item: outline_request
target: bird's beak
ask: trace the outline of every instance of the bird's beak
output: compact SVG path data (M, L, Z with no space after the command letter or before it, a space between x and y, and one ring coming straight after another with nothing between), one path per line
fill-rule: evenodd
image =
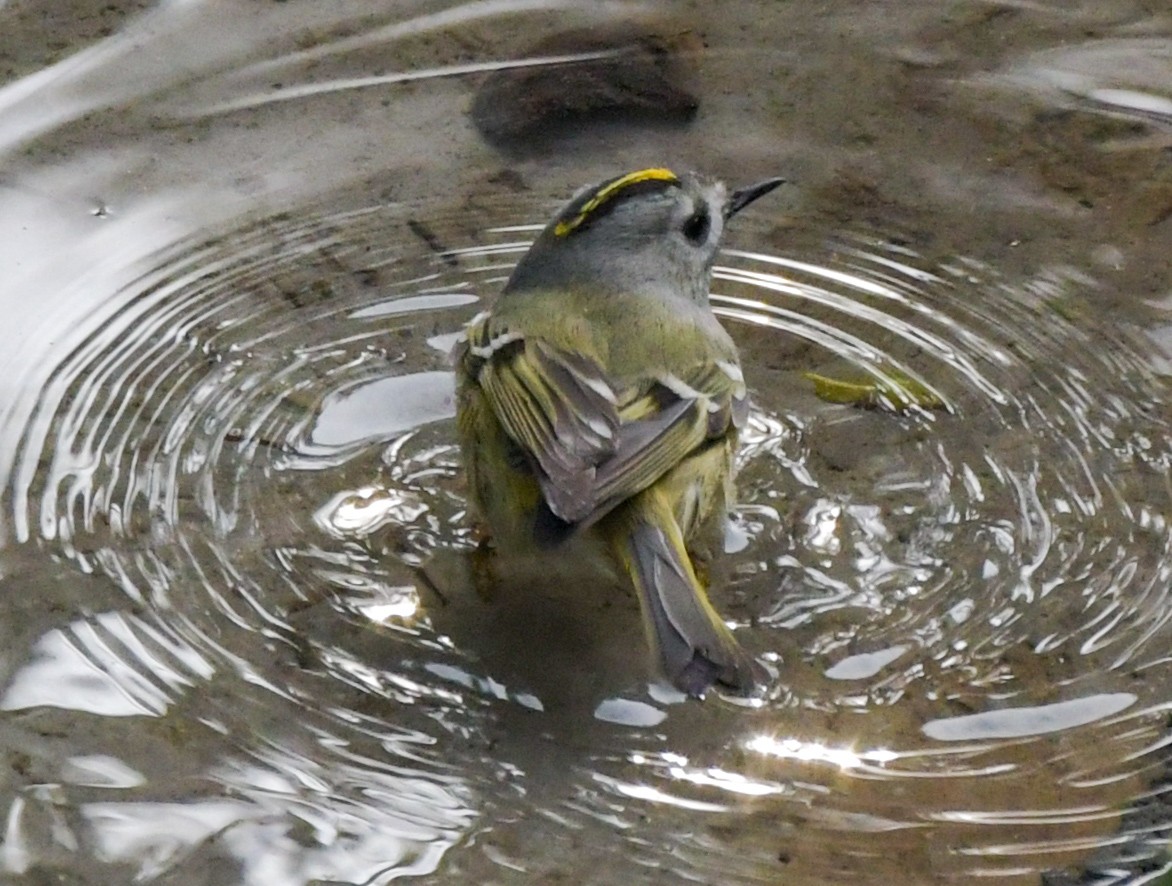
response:
M776 177L733 191L725 212L725 217L728 218L734 215L759 198L772 191L785 182L784 178Z

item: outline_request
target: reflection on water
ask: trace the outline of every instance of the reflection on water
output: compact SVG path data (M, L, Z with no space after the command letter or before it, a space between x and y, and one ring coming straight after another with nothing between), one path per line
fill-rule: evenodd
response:
M584 829L618 827L634 858L702 878L725 862L750 881L771 869L756 852L785 843L789 870L818 876L830 834L845 857L869 858L881 834L932 832L905 845L911 865L1008 877L1048 866L1110 834L1111 811L1141 784L1165 717L1158 694L1168 582L1167 488L1143 482L1167 460L1165 428L1145 407L1157 390L1140 346L1121 332L1111 351L1067 350L1085 331L1047 309L1046 298L1080 298L1084 281L1055 272L1016 287L969 261L926 270L911 251L864 238L790 245L801 258L730 250L718 270L713 301L741 342L757 399L742 453L742 502L731 524L721 604L777 674L765 702L711 699L702 706L645 685L636 611L620 594L600 609L555 586L522 592L478 590L453 436L448 344L523 247L512 230L484 231L458 260L404 251L389 265L375 251L408 241L400 210L390 207L303 218L273 244L274 221L165 252L53 368L15 453L9 520L60 571L104 575L126 602L45 630L7 683L1 707L10 714L58 709L102 724L70 757L101 760L104 798L66 778L51 808L76 806L72 843L148 878L183 870L196 858L229 858L239 882L378 882L407 873L525 864L530 829L555 842ZM818 400L805 372L835 376L916 379L947 408L862 409ZM644 844L638 816L652 814L666 834L698 829L692 849L674 860ZM28 846L9 869L28 869L46 846L26 821L41 798L23 796L11 825ZM144 718L167 725L150 750L125 758L118 750ZM197 748L179 777L198 788L199 802L174 802L170 765ZM371 255L381 268L376 292L362 283ZM449 847L483 839L489 844L470 857ZM944 862L928 846L963 845Z
M0 86L0 150L31 146L4 159L0 221L19 221L0 242L6 327L0 334L0 595L0 745L12 777L0 796L4 881L211 883L564 882L878 883L986 880L1024 884L1121 842L1153 872L1165 865L1166 824L1121 816L1167 790L1172 546L1165 291L1144 302L1165 321L1145 327L1135 306L1113 311L1114 273L1133 259L1112 242L1014 266L1019 217L996 238L1005 265L968 257L997 250L933 248L934 219L874 216L883 201L865 176L873 141L911 131L820 110L794 162L806 164L809 218L752 210L717 266L712 302L740 344L755 403L740 446L740 495L713 578L720 608L773 675L765 698L690 701L647 680L637 605L619 589L543 562L542 579L489 581L465 513L448 355L462 325L494 295L552 205L611 156L506 168L479 143L456 163L445 150L476 137L464 117L471 71L564 64L572 55L508 58L518 20L533 31L651 12L623 4L487 2L370 9L259 7L226 28L200 4L160 4L55 65ZM1120 12L1129 37L1028 52L968 79L935 31L938 13L909 5L897 27L889 9L864 11L877 72L896 66L920 97L927 72L941 71L967 99L1004 90L1043 96L1062 112L1032 120L1033 134L1073 110L1110 117L1093 142L1133 163L1160 132L1113 128L1165 121L1165 43ZM830 46L808 70L771 43L746 51L710 21L709 76L814 82L799 109L852 100ZM851 222L817 213L818 137L859 152L818 159L847 168ZM699 115L727 125L721 151L779 162L771 117L734 139L727 108L705 91ZM999 177L950 222L997 229L990 193L1017 210L1051 203ZM1040 6L975 4L967 30L1018 24ZM821 397L810 375L886 393L850 405ZM1101 193L1047 167L1079 209L1089 212ZM945 168L949 201L986 172ZM732 3L720 13L760 31L760 8ZM1142 221L1152 238L1163 231L1157 192ZM829 32L821 18L794 38Z
M107 717L164 716L174 692L207 681L214 673L210 663L190 646L177 646L160 632L122 613L108 612L45 634L32 649L32 661L16 672L0 703L2 710L17 711L45 706L63 708Z
M1090 724L1122 711L1133 705L1138 700L1134 694L1124 692L1079 698L1047 705L993 710L982 713L931 721L924 724L923 731L928 737L943 741L971 740L977 738L1010 738L1058 732Z

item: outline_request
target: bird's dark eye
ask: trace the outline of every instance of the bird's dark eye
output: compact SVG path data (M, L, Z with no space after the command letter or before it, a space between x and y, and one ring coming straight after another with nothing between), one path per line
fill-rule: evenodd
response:
M710 215L705 208L697 211L686 220L682 228L682 233L692 243L698 245L706 241L711 225Z

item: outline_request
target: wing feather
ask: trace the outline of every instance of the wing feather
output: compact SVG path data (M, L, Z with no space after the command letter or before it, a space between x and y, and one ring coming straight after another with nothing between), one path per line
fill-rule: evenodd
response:
M458 356L473 379L479 384L506 432L529 457L552 517L571 531L594 523L627 498L647 488L695 450L726 435L742 423L747 401L743 380L734 364L701 360L684 372L643 379L620 390L598 361L587 355L565 351L540 338L522 336L505 328L495 328L489 316L469 326L468 344Z

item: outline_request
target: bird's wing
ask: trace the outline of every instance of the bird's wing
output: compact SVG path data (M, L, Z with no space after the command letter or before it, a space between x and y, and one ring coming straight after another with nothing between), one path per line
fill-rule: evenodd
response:
M481 388L502 427L533 463L545 500L552 511L572 523L591 508L596 468L615 452L620 422L614 390L597 362L587 357L554 348L541 339L516 335L487 317L468 326L468 341L463 357L466 368Z
M666 373L654 378L635 396L620 402L620 423L618 441L614 454L597 469L595 481L596 504L606 510L648 486L694 451L712 440L722 438L734 427L743 424L748 408L747 394L739 369L733 364L705 361L691 365L683 373Z
M486 318L470 325L462 357L471 376L477 381L506 432L535 462L537 478L554 521L569 531L600 519L620 502L646 488L706 441L723 436L748 412L744 381L735 365L722 362L697 363L682 374L666 374L620 390L596 359L555 347L544 340L513 333Z

